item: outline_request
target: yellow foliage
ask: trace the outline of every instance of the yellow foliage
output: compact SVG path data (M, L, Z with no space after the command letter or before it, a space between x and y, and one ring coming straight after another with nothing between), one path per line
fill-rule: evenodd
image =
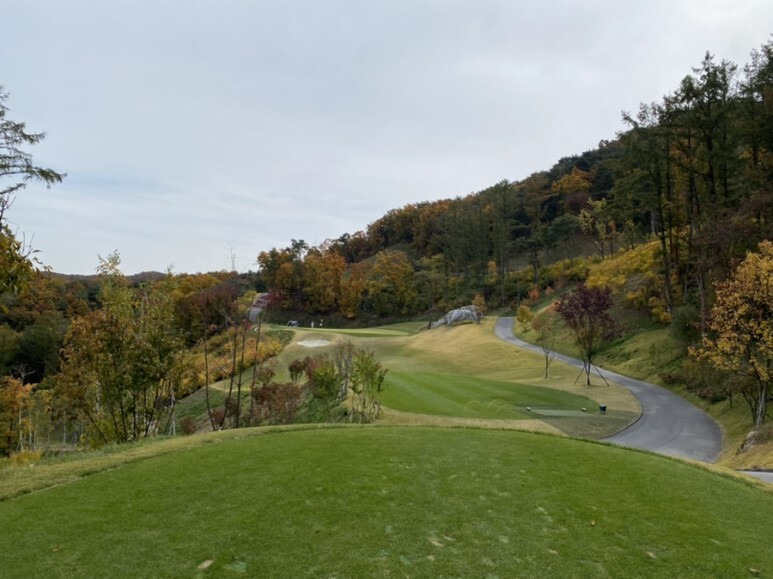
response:
M284 346L281 340L262 334L256 354L255 348L257 333L250 332L244 342L244 352L242 357L242 347L241 328L236 339L236 365L234 369L234 329L230 329L210 338L207 345L208 353L206 361L203 346L198 347L187 356L186 363L186 370L181 386L183 393L189 393L203 386L207 381L207 370L210 384L229 378L235 369L236 373L240 373L257 363L267 360L276 356L281 352Z
M657 253L659 249L657 241L653 241L618 253L614 256L599 263L591 270L586 282L587 287L609 287L615 295L625 290L625 297L627 302L634 307L649 310L652 316L661 323L669 323L670 315L666 310L665 300L662 295L662 284L657 272L658 268Z
M521 323L525 332L528 332L532 321L534 317L534 315L529 307L523 304L518 307L516 317L517 321Z
M485 314L487 309L485 297L480 293L476 293L472 301L472 305L476 306L481 312Z
M758 393L755 409L755 426L759 428L765 418L767 400L772 381L773 363L773 241L764 241L759 244L759 253L749 252L744 260L737 268L730 279L717 285L717 298L711 313L710 329L714 335L704 338L702 349L693 352L718 368L748 376L757 385Z
M625 286L628 278L637 273L646 275L652 272L656 265L656 252L658 248L657 242L651 242L618 253L613 257L601 262L592 269L586 283L590 287L609 287L615 293Z
M771 362L773 362L773 286L773 241L764 241L759 245L760 253L748 253L746 258L738 267L731 279L717 286L717 299L712 312L711 329L718 334L716 338L703 340L707 357L715 366L728 370L737 370L744 362L749 363L761 380L770 381Z
M11 455L11 463L17 466L26 465L31 465L39 462L42 456L42 451L38 450L33 451L29 450L23 450L25 451L16 452Z
M588 275L589 264L594 262L581 258L573 258L559 261L541 268L540 272L540 276L548 280L555 281L563 280L571 282L574 281L584 281ZM528 276L527 281L531 277L531 269L525 270Z

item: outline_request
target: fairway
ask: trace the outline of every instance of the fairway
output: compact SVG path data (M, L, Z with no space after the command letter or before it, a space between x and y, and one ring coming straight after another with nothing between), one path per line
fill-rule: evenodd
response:
M544 379L544 359L539 355L517 349L499 340L493 333L495 318L485 318L481 324L469 324L427 331L424 323L414 322L361 330L315 329L296 329L293 341L280 356L276 365L282 379L289 379L284 368L295 358L328 354L335 343L347 340L362 348L374 351L388 371L386 388L379 398L385 413L383 421L392 424L460 424L503 427L558 433L597 439L614 434L636 420L640 411L637 401L627 390L616 385L587 387L575 382L576 370L557 362L552 363L550 379ZM324 341L327 345L310 349L304 345ZM609 407L605 414L599 414L599 403Z
M575 411L580 414L583 407L595 411L595 403L586 397L566 392L539 387L454 374L448 374L393 371L388 376L388 385L381 398L382 404L398 411L469 418L497 418L514 420L535 418L540 409L552 410L555 416Z
M773 512L773 495L751 485L665 458L587 442L512 431L432 428L352 427L294 431L258 436L260 429L245 430L241 441L203 434L201 446L116 467L77 481L0 502L0 519L8 524L0 539L0 566L4 577L120 577L183 576L362 577L366 576L681 577L749 576L749 569L773 571L773 553L758 542L769 533Z
M403 322L384 326L365 328L325 328L317 326L316 328L298 328L297 331L307 333L311 335L316 334L334 333L340 335L356 337L387 337L406 336L415 334L421 329L426 327L427 324L423 322ZM284 326L269 326L275 329L287 330L288 328Z

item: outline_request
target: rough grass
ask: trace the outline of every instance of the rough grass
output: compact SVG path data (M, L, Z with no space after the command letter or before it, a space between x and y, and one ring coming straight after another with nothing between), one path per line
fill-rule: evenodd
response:
M152 439L144 439L130 444L118 445L110 445L99 449L65 453L20 465L14 465L12 461L0 461L0 501L55 486L72 482L96 473L115 468L130 463L149 459L184 450L231 440L240 440L246 437L294 429L308 429L325 428L325 425L298 425L296 426L276 426L259 429L210 432L205 435L185 437L160 437Z
M673 460L614 447L520 432L471 429L366 427L294 431L268 436L250 436L260 430L243 431L237 441L213 434L195 438L218 441L132 462L57 487L0 502L0 519L8 523L0 539L0 566L4 577L213 576L349 577L372 576L678 577L767 576L773 569L773 552L764 544L773 515L773 495L755 486Z

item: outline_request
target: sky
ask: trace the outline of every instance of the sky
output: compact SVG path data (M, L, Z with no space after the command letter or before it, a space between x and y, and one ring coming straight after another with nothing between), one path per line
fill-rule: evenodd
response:
M313 245L364 229L389 210L411 203L468 195L505 179L516 181L550 167L560 158L588 151L625 128L620 115L672 92L708 52L743 66L752 51L772 38L773 4L770 0L541 0L325 0L3 0L0 83L8 94L8 117L48 136L29 150L37 164L67 173L64 182L49 188L33 183L19 194L8 216L17 235L32 243L41 261L60 273L94 274L99 257L119 250L123 272L257 270L257 254L300 238Z

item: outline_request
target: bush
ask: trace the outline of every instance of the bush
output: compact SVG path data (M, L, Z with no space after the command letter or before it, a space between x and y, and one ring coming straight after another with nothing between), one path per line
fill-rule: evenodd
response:
M688 358L683 365L683 369L684 373L679 376L685 384L687 389L701 398L712 403L716 403L730 398L732 404L730 376L727 373L717 370L704 361L692 358ZM665 376L661 373L661 377L665 380Z
M523 304L518 307L516 317L517 321L521 324L525 332L529 331L531 323L534 317L534 315L529 307Z
M211 418L215 425L220 425L224 421L225 413L224 408L213 408L211 411Z
M183 434L190 435L194 433L197 429L195 421L191 416L186 416L181 420L180 424Z
M255 415L252 422L256 424L266 423L271 424L289 424L294 422L302 397L300 387L294 383L271 383L253 392L255 403Z

